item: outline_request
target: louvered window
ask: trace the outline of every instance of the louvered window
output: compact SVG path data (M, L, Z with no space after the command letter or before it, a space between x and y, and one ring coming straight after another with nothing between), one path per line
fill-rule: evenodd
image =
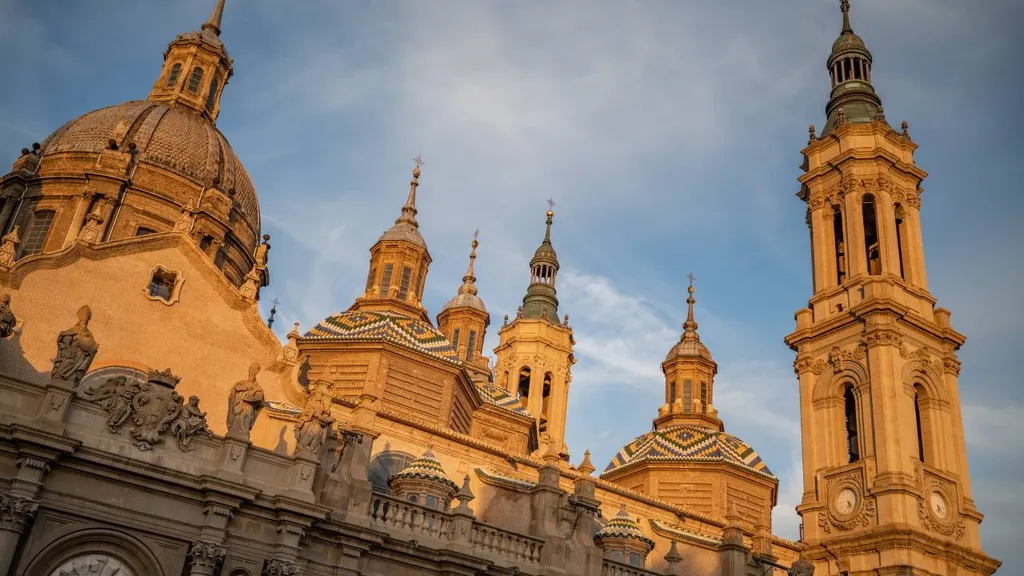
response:
M408 296L412 270L408 267L404 267L402 274L398 297L399 300L405 300Z
M369 292L373 286L373 284L376 274L376 267L371 267L368 274L365 291Z
M692 381L686 378L683 382L683 404L684 412L688 413L692 412L692 408L693 404L692 399Z
M34 214L22 244L22 256L27 256L38 253L42 250L44 246L55 215L55 211L39 211Z
M460 329L456 328L453 332L452 340L452 344L456 350L458 350L460 338Z
M477 332L471 330L468 337L467 346L466 360L468 361L473 358L477 337Z
M172 87L176 85L181 73L182 65L181 63L175 63L172 67L169 73L166 85L168 87Z
M197 67L193 69L189 82L188 87L189 91L194 94L198 94L199 89L202 83L203 75L203 71L201 67Z
M389 296L390 283L392 278L393 268L393 264L386 264L383 273L381 281L379 297L385 298Z

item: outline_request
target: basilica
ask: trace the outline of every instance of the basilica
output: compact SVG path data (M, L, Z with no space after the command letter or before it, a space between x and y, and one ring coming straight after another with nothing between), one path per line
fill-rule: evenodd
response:
M990 575L1001 565L982 551L965 450L956 353L965 340L928 290L919 216L922 171L906 124L893 128L871 81L873 56L851 26L849 1L840 2L841 28L821 76L832 85L823 129L809 129L797 195L809 225L813 290L785 341L795 353L793 391L800 405L803 464L801 541L773 536L771 518L780 482L752 444L731 434L714 405L717 364L699 333L695 288L690 284L682 333L664 357L664 402L650 406L653 428L639 431L599 472L588 452L571 454L564 437L574 363L575 332L558 299L558 229L553 209L537 216L537 248L522 277L525 294L516 315L493 320L476 285L474 238L462 284L434 318L421 303L432 257L417 220L418 160L406 194L395 193L396 219L369 250L365 288L349 307L302 331L297 323L281 343L257 309L274 264L254 183L216 123L234 67L221 36L226 2L218 0L201 28L173 37L148 97L88 112L22 149L0 188L0 576L509 576L515 574L563 576ZM488 328L498 333L492 357L482 346Z

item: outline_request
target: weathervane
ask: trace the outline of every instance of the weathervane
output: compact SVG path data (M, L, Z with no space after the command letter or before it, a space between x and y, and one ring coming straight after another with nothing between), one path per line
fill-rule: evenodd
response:
M425 164L420 155L417 155L413 160L417 168L418 168Z

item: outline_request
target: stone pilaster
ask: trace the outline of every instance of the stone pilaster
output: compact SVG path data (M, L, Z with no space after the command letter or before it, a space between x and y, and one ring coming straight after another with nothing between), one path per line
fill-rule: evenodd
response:
M8 574L14 555L17 550L22 535L38 509L39 503L34 499L5 494L0 497L0 574Z
M230 431L223 441L219 456L220 464L217 469L217 475L222 478L233 482L244 483L244 474L243 470L248 451L252 444L247 435L243 436Z
M560 513L565 492L559 486L560 472L558 466L558 447L552 443L545 457L545 464L539 469L539 479L536 485L531 489L530 498L531 513L529 531L530 535L544 539L540 564L548 568L547 574L553 576L566 574L565 557L568 544L559 527Z
M209 542L202 540L197 540L191 546L188 557L189 565L189 576L213 576L223 561L226 555L226 549L218 543Z

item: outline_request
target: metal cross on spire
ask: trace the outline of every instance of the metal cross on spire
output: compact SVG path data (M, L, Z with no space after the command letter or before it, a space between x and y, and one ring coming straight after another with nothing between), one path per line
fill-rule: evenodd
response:
M551 198L550 198L546 201L549 207L549 210L553 210L556 204L554 200Z
M477 240L479 235L480 230L478 229L476 229L473 234L474 240Z
M413 160L417 168L418 168L425 164L420 155L417 155Z
M689 286L692 287L696 278L692 273L688 273L687 278L689 281Z

